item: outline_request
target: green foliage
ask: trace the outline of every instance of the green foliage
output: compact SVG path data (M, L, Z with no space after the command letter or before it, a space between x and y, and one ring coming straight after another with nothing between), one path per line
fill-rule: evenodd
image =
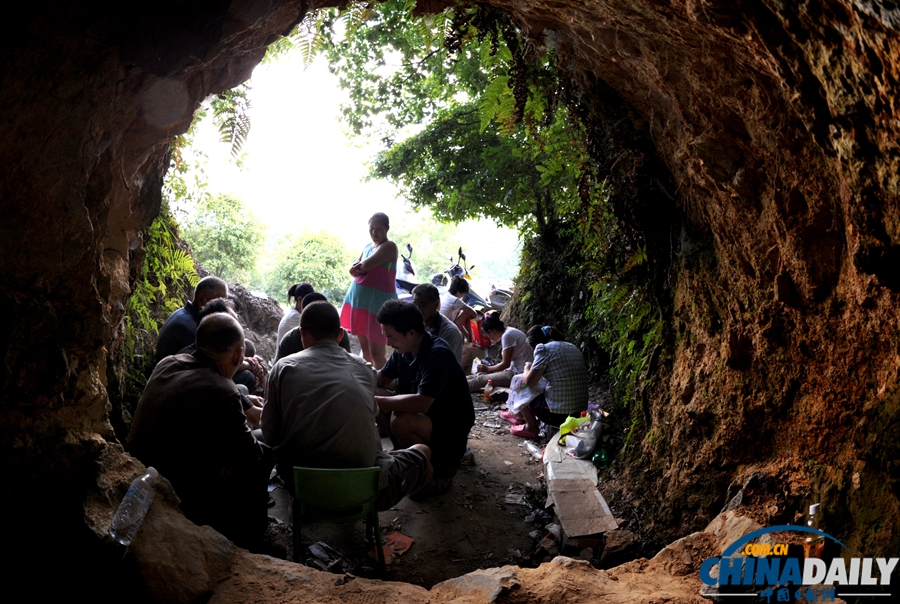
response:
M268 47L266 54L261 62L265 64L278 60L289 53L300 58L306 70L309 67L316 56L324 51L327 39L323 32L323 22L329 13L329 9L310 10L301 22L286 36L280 37Z
M433 116L435 110L445 102L450 91L446 83L452 72L448 70L449 54L442 46L443 37L440 33L448 28L449 12L430 16L427 20L411 18L410 13L415 4L414 0L388 0L383 3L353 3L339 15L329 14L323 22L324 34L328 38L327 57L332 70L338 75L341 86L349 91L351 102L342 108L344 120L356 135L369 130L382 118L392 130L402 128L407 124L416 124Z
M577 182L586 156L576 133L571 133L563 111L559 111L552 124L529 137L522 126L509 134L501 132L494 122L484 129L476 104L471 103L443 111L420 133L380 154L372 170L374 176L391 179L400 186L407 200L415 207L429 207L439 220L456 222L478 216L490 218L505 226L517 227L526 232L540 231L579 204Z
M335 19L324 21L331 42L328 57L342 84L349 92L351 102L343 108L344 118L354 133L380 134L387 149L377 157L371 175L393 180L414 207L430 207L439 220L456 222L479 215L527 232L540 231L578 205L578 187L586 157L582 135L565 110L557 111L559 88L551 56L524 58L520 36L506 14L490 7L457 8L419 19L410 17L411 2L392 0L369 9L370 20L362 27L346 28L354 33L338 39ZM425 126L401 142L395 142L407 128L425 122Z
M210 98L213 114L213 121L220 133L220 141L230 144L231 157L241 166L242 162L241 150L249 134L251 123L249 112L251 105L249 97L250 86L248 82Z
M179 247L179 231L165 204L160 214L143 233L145 259L126 306L125 324L126 350L138 353L155 341L159 329L167 317L181 306L198 280L193 259L185 250Z
M201 109L195 114L195 118L187 132L173 139L170 152L170 165L164 180L162 192L164 203L167 207L167 211L172 210L179 214L182 207L196 204L210 197L207 180L204 168L207 158L204 154L193 149L192 144L194 135L198 126L207 115L205 111Z
M351 280L348 269L356 257L339 239L329 233L320 232L285 236L276 242L274 257L278 258L273 267L266 272L266 291L278 299L284 299L289 288L296 283L308 282L335 304L342 302Z
M653 294L646 249L634 248L621 231L619 220L612 213L608 189L605 184L596 184L587 188L585 200L576 218L529 242L523 255L518 287L528 293L514 303L513 313L524 325L548 323L558 325L567 335L567 339L583 348L592 370L605 370L610 374L614 415L618 423L628 429L627 441L643 426L642 394L651 385L654 368L665 354L665 324L662 311Z
M248 282L256 265L265 238L263 227L240 199L229 195L220 194L214 197L208 197L200 201L191 216L184 225L184 237L191 245L198 261L214 274L225 279L244 283Z

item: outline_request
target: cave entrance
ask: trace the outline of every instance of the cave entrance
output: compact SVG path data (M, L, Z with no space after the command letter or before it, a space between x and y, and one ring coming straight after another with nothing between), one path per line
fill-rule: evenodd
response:
M284 296L291 283L309 281L339 305L347 286L346 268L366 239L366 222L372 213L383 210L392 217L391 235L402 248L411 243L420 282L447 269L448 259L462 246L473 269L473 290L486 294L490 287L510 284L518 268L519 232L482 217L455 224L440 223L426 211L414 211L395 185L377 180L364 181L377 148L370 140L355 146L341 129L339 106L346 101L323 55L308 63L300 51L292 51L256 67L250 81L202 106L188 134L178 144L175 163L162 192L194 253L208 271L257 293L276 299L286 309ZM429 586L477 569L513 563L532 566L550 559L559 550L538 546L550 517L541 511L547 494L542 485L542 466L524 449L524 442L509 435L496 417L502 405L477 403L477 423L469 438L477 464L461 469L449 494L421 505L407 500L380 516L386 534L399 532L415 540L413 547L391 565L390 579ZM362 545L362 526L313 525L305 531L299 561L318 563L306 548L319 540L346 555L346 562L333 567L365 576L376 576ZM283 549L291 560L290 500L284 490L276 487L271 515L277 519L267 534L275 553ZM233 223L247 232L229 232L227 223L212 231L203 228L230 203L235 215L253 220ZM273 347L264 344L274 333L254 333L259 355L272 362ZM235 124L250 123L249 132L234 137ZM235 255L255 256L254 263L241 263ZM328 267L322 257L344 257ZM230 105L220 115L216 100ZM265 235L254 239L253 229Z

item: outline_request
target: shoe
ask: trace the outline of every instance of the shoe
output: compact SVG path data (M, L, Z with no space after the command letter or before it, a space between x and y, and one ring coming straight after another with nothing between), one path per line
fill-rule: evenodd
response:
M500 411L500 418L516 426L526 423L516 414L511 413L508 411Z
M539 435L537 433L528 431L526 425L519 425L511 427L510 432L512 435L527 439L537 439Z
M467 444L466 451L461 460L460 465L463 466L474 466L476 465L474 453L471 448Z
M415 502L424 502L430 499L447 493L450 489L452 484L450 479L436 479L434 488L428 489L422 489L409 495L409 499Z

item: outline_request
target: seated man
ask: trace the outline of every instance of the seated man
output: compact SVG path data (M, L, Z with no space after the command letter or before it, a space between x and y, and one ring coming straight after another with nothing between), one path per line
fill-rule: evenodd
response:
M163 359L156 367L139 401L126 448L146 465L152 465L170 481L181 499L181 507L187 517L197 524L208 524L245 548L258 543L267 525L268 496L267 485L273 462L272 450L257 441L247 426L237 387L231 378L244 359L244 333L238 321L226 313L216 313L201 320L197 333L197 351L189 355L176 354Z
M183 307L172 313L160 330L157 343L156 358L157 363L165 357L179 353L183 348L195 342L198 325L201 319L200 312L209 301L219 298L228 298L227 284L220 278L213 276L209 276L200 280L195 288L193 300L187 301Z
M299 325L288 330L278 344L275 362L291 354L302 351L304 348ZM317 301L323 301L327 302L327 298L323 294L316 292L308 294L301 299L299 306L301 311L307 305ZM342 336L339 342L340 346L349 353L351 352L349 333L342 329Z
M249 369L248 359L247 346L254 346L249 340L245 340L245 357L243 365L236 371L232 379L238 386L242 396L242 402L243 408L251 427L258 427L263 399L255 393L259 384L254 374ZM218 313L225 313L239 321L238 316L234 309L234 303L226 298L216 298L205 304L199 314L200 321L210 315ZM196 340L181 350L177 354L193 354L197 349Z
M288 489L293 493L293 467L336 468L356 468L380 466L382 470L379 495L376 505L379 510L389 509L405 496L422 488L431 478L430 449L421 444L402 450L383 452L375 424L377 408L374 401L375 373L371 366L359 357L348 354L337 344L342 332L338 311L329 303L319 301L304 305L299 326L305 350L281 359L272 367L262 417L262 429L266 442L274 448L278 470Z
M475 421L473 402L465 376L453 353L444 341L426 332L421 312L410 303L393 300L384 303L376 317L389 344L394 350L384 367L378 372L378 386L386 389L396 378L398 387L395 395L375 397L380 409L390 416L390 436L396 447L408 447L420 443L428 445L432 452L432 462L437 482L433 490L424 493L423 497L446 492L465 452L468 434Z
M413 298L413 303L422 313L426 329L432 336L442 338L448 345L455 355L458 362L462 365L463 353L462 335L457 326L439 312L441 304L440 292L433 284L419 284L412 290Z

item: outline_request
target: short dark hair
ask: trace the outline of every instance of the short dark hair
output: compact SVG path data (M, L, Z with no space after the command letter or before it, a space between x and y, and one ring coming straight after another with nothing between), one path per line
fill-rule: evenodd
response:
M448 290L450 294L455 295L459 293L468 293L470 290L469 285L466 279L459 275L452 277L452 279Z
M292 298L296 301L301 300L308 294L315 292L314 287L308 283L297 283L289 288L288 293L288 303L291 303Z
M378 212L371 217L368 222L370 223L374 221L380 222L384 225L386 229L390 229L390 224L389 217L384 213Z
M314 302L320 301L327 302L327 299L325 295L317 292L313 292L308 294L304 296L301 301L301 308L304 308L308 305Z
M546 325L548 326L533 325L528 331L526 337L529 344L533 347L539 344L545 344L551 341L564 341L564 334L552 326Z
M324 301L314 301L309 304L304 304L300 319L300 329L309 333L316 341L330 339L336 339L341 330L340 319L337 311L333 305Z
M224 291L227 295L228 288L225 281L218 277L210 275L200 280L195 287L194 292L194 300L196 300L199 294L218 292Z
M435 286L429 283L424 283L416 286L412 291L412 296L417 297L422 296L426 301L434 303L440 301L440 292Z
M499 317L499 313L495 312L485 314L481 327L483 331L494 331L503 332L505 329L505 324Z
M243 346L244 338L243 330L237 319L226 313L215 313L202 319L199 324L196 339L197 349L215 359L231 353L237 343Z
M216 298L206 303L200 311L199 316L201 320L207 316L218 313L225 313L237 318L234 302L229 299L223 298Z
M381 324L390 326L403 335L411 331L415 331L420 334L425 334L424 319L421 311L411 303L398 300L388 300L383 304L376 317L377 321Z

